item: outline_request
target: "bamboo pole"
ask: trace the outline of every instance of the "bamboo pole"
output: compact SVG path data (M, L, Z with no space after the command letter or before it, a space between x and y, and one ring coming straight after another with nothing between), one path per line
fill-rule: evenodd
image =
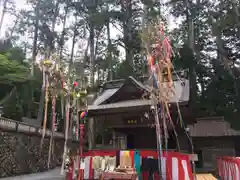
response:
M157 151L158 153L158 164L160 179L164 178L163 177L162 168L162 163L161 158L163 157L162 154L162 134L159 120L158 109L156 100L155 98L152 100L156 101L152 103L155 105L151 106L155 109L154 110L155 123L156 129L157 143L159 150ZM155 97L153 93L152 92L153 97Z
M84 119L80 120L80 163L82 162L83 158L83 153L84 139L84 120L82 120ZM83 180L83 172L79 167L79 173L78 180Z
M62 175L64 172L65 160L67 153L67 143L68 139L69 125L69 115L70 111L69 113L70 109L70 88L68 91L66 104L65 108L66 106L66 121L65 136L64 149L62 161L61 172Z
M40 152L41 152L44 141L46 131L47 117L48 107L48 103L49 99L48 98L49 94L48 94L49 92L48 91L49 85L48 80L48 76L49 75L45 74L45 81L44 79L45 83L45 106L44 115L43 128L41 141L40 148Z
M48 160L48 169L49 169L51 158L51 156L53 152L53 146L54 148L53 143L53 139L55 131L56 115L56 96L57 95L53 94L52 99L52 129L50 141L49 145Z
M80 125L79 120L79 102L77 98L76 107L76 127L75 125L76 129L76 140L79 140L79 129ZM77 153L78 153L77 157L77 161L78 169L80 169L80 150L78 150Z

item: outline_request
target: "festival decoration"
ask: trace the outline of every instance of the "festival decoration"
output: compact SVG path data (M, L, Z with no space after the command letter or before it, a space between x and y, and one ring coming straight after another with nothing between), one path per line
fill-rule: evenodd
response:
M64 159L66 158L67 148L68 133L69 131L69 122L70 106L70 91L69 88L66 96L66 103L65 108L66 114L64 115L66 115L65 119L66 117L65 122L66 120L65 136L64 149L63 154L63 158L61 170L61 174L63 174L65 164L63 163L65 163Z
M177 137L174 125L170 114L169 105L171 99L174 95L172 75L173 64L172 64L171 60L173 53L168 37L164 34L164 23L158 24L149 24L144 30L143 37L142 37L144 44L146 50L147 62L149 69L149 74L151 78L151 88L152 86L151 97L154 103L151 108L155 115L155 123L156 129L157 143L159 150L158 158L159 160L159 169L161 173L161 162L163 141L164 139L165 149L167 149L168 145L168 131L167 127L170 125L173 129L177 139Z
M80 118L83 119L86 117L87 117L87 113L88 112L84 111L80 114Z
M87 107L86 99L87 91L83 87L79 87L79 81L72 81L69 75L64 73L65 72L64 67L61 66L60 61L56 55L52 54L48 59L40 61L39 67L42 71L43 75L43 83L42 88L44 91L45 98L43 126L42 131L42 135L40 149L40 153L42 148L46 132L47 119L49 99L51 99L52 109L51 123L52 127L51 128L52 130L49 144L48 161L48 168L50 165L51 157L54 151L54 145L53 147L54 139L54 135L56 128L56 101L59 96L61 100L61 113L64 118L66 127L65 128L65 137L63 157L61 172L63 174L65 164L65 160L67 157L67 153L68 149L67 144L69 134L74 133L69 131L72 131L75 119L76 119L76 130L75 134L77 139L83 138L84 120L87 116L87 111L85 111ZM78 115L79 111L83 111L82 117ZM80 150L83 146L83 144L80 144ZM81 133L80 138L78 137ZM78 118L73 118L76 116ZM80 127L80 132L78 131ZM80 165L80 159L79 162Z
M75 80L73 84L74 88L76 88L78 84Z
M52 147L54 134L55 130L56 118L56 99L59 79L61 79L61 73L60 73L58 64L56 61L56 56L55 58L54 55L49 58L50 59L46 59L40 62L39 67L42 71L43 75L43 83L42 88L44 91L45 97L44 114L43 125L41 142L40 149L40 153L42 148L45 136L46 130L47 119L48 109L49 98L51 99L52 107L52 129L50 141L49 145L48 162L48 166L49 168L51 157L51 156L54 150Z
M43 63L43 79L45 91L45 98L44 115L43 126L42 139L41 137L40 151L42 148L44 139L46 131L47 117L48 104L49 96L48 98L49 94L49 83L48 78L49 74L48 71L52 64L51 62L50 64L50 60L44 60Z
M55 130L56 118L56 95L53 94L52 97L52 124L51 122L52 126L52 130L49 144L48 160L48 169L50 165L51 155L52 155L54 151L53 146L54 148L53 143L53 139Z
M79 167L80 165L80 164L83 160L84 159L83 154L84 139L84 124L83 121L80 125L80 158ZM78 179L79 180L83 180L83 173L81 169L82 168L79 168Z

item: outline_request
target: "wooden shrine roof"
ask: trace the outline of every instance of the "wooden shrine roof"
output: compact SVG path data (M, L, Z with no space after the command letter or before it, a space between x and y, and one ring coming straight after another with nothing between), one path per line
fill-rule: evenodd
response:
M112 89L108 89L103 91L99 97L98 95L98 97L93 103L93 105L97 106L101 104L109 98L120 89L118 88L114 88Z
M147 82L149 78L142 78L141 80L137 80L131 76L125 80L117 80L108 82L103 85L101 90L98 96L91 105L88 106L88 110L90 114L94 111L111 110L115 109L128 108L136 108L141 106L145 107L149 107L152 103L148 97L150 94L151 89ZM189 82L188 78L182 78L181 81L174 81L175 89L175 97L174 95L169 103L175 103L177 102L186 104L189 99Z

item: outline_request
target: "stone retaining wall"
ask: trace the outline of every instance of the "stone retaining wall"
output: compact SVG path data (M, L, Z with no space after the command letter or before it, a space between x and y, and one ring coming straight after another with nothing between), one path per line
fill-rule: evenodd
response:
M30 173L46 171L47 169L48 156L49 144L50 139L48 134L45 138L41 152L40 151L41 136L40 135L39 130L34 132L32 128L30 127L28 132L21 129L21 132L10 128L3 127L3 122L1 118L0 123L0 177L16 176L17 175ZM64 143L64 137L59 134L54 138L53 148L50 165L51 168L61 165ZM76 152L79 146L79 142L73 141L68 144L73 153ZM12 120L10 124L15 124ZM6 119L4 123L6 124L7 120ZM18 124L19 126L19 122L15 122ZM27 126L26 124L23 126Z

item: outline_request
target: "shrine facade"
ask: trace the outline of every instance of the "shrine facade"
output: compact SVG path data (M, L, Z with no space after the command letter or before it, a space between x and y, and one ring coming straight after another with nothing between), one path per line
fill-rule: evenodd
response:
M151 88L148 84L148 78L142 78L137 80L132 77L130 77L124 80L117 80L108 82L103 85L98 96L93 103L94 104L88 106L88 116L94 118L95 120L97 131L102 131L102 138L96 138L101 140L101 144L107 148L122 149L157 149L156 133L153 114L151 111L151 107L153 103L150 97ZM188 103L189 97L189 84L188 73L185 72L180 74L175 74L174 83L174 96L171 97L169 104L171 115L176 131L178 131L180 136L182 133L179 120L178 121L177 107L176 103L178 103L185 123L192 123L193 120ZM174 135L169 124L169 142L168 149L176 149L176 138Z

